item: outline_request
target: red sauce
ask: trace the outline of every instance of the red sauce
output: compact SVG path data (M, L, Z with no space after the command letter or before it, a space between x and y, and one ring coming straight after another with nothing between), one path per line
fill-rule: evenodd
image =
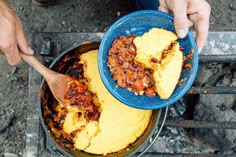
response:
M153 76L153 70L145 68L143 64L136 62L134 59L136 55L136 48L132 40L136 37L133 35L127 36L129 37L122 36L117 39L113 42L112 46L109 51L108 62L108 66L112 75L114 80L117 81L117 85L121 87L125 88L133 92L137 95L143 95L144 93L149 96L155 96L156 94L155 82ZM155 58L153 58L153 62L156 62Z
M87 85L82 82L78 81L73 81L75 82L70 83L65 95L64 98L65 99L69 101L69 106L66 107L74 106L78 107L81 111L81 112L85 112L87 121L88 120L98 120L100 116L100 111L99 113L98 108L93 102L93 100L94 94L89 91Z

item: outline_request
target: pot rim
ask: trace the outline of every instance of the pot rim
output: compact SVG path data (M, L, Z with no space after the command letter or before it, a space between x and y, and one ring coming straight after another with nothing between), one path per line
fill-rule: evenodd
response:
M168 105L167 107L159 109L153 110L154 111L158 111L158 113L155 123L154 121L154 126L151 131L142 144L138 146L135 150L127 155L128 156L137 155L137 157L139 157L145 153L152 145L155 141L159 135L164 125L167 115L168 109ZM49 148L49 151L55 153L59 154L63 156L64 155L71 157L73 156L64 149L57 145L57 144L50 133L48 133L52 131L50 129L45 122L43 116L42 101L40 96L39 101L40 101L39 106L39 110L40 122L42 125L44 132L46 136L46 140L47 148ZM87 51L98 49L99 47L100 42L91 42L89 43L76 45L67 49L58 55L53 61L50 65L49 68L51 69L63 56L72 51L74 51L77 49L82 49L84 45L85 46L91 45L93 47ZM40 85L40 91L44 90L43 89L43 87L46 82L44 78L43 78ZM141 152L138 151L145 145L143 144L147 144L149 142L148 146ZM160 120L162 116L163 118L161 123L160 125ZM163 112L164 109L164 114ZM139 153L138 155L136 154Z

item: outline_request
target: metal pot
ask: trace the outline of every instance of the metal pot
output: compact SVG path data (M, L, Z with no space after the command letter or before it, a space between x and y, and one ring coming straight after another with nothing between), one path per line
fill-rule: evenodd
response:
M58 125L54 120L55 106L57 102L52 95L48 86L44 79L41 84L41 94L39 110L41 120L43 128L47 137L47 142L48 148L51 152L55 153L55 151L58 155L67 156L84 157L105 156L103 155L97 155L84 152L77 149L74 149L73 144L64 137L57 131ZM142 135L132 144L127 148L115 153L108 154L107 157L114 156L118 157L131 156L141 156L152 144L158 136L164 124L168 108L162 108L164 109L154 110L150 121L148 126ZM72 65L76 62L78 62L80 54L85 53L91 50L95 50L99 48L99 42L94 42L92 43L84 44L72 48L60 54L54 61L51 65L50 68L55 71L77 77L79 74L77 69L73 69Z

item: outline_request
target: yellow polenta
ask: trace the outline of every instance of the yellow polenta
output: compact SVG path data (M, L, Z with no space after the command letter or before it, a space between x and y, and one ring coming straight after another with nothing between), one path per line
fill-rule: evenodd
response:
M172 32L167 30L156 28L152 28L150 31L145 33L141 36L134 39L134 43L136 47L137 51L137 56L136 54L135 60L143 64L147 68L154 70L154 78L157 92L161 99L165 99L169 98L173 92L179 79L182 70L183 54L180 50L179 44L176 40L177 40L177 35ZM152 62L152 58L157 59L157 62ZM166 57L162 58L164 52Z
M177 38L176 34L170 31L162 29L157 28L153 28L149 30L150 31L143 34L144 35L135 38L134 41L133 41L136 47L136 53L135 60L145 65L145 67L153 69L153 65L154 66L156 65L151 62L152 57L153 58L154 58L158 61L156 62L160 62L162 58L162 53L164 49L168 49L168 47L171 43L172 42L176 40Z
M179 49L179 44L177 43L173 45L173 47L169 51L164 59L162 59L161 63L155 71L154 69L154 77L157 91L160 98L165 99L169 98L173 92L177 84L182 70L183 54Z
M141 136L144 131L149 123L153 111L145 110L141 110L129 107L123 104L114 98L107 90L103 84L100 78L98 70L97 59L97 50L86 53L82 54L80 58L85 67L85 76L89 81L89 87L90 91L96 93L101 105L101 113L100 117L98 121L90 121L84 124L83 116L77 117L75 115L77 111L72 108L67 114L63 127L64 131L70 133L79 128L80 126L80 131L78 131L74 139L74 143L75 148L91 153L96 154L106 154L119 151L125 148L130 144L134 142L137 138Z

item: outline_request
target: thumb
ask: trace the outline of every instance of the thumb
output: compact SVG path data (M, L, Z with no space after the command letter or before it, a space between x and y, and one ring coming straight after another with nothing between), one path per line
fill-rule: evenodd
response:
M19 50L24 53L28 55L32 55L35 53L32 51L33 50L29 48L29 44L24 34L23 29L21 23L19 23L17 32L17 36L16 38Z
M173 1L174 5L173 11L174 17L174 24L176 32L179 38L183 38L187 35L188 31L188 26L187 9L187 2L184 0Z

